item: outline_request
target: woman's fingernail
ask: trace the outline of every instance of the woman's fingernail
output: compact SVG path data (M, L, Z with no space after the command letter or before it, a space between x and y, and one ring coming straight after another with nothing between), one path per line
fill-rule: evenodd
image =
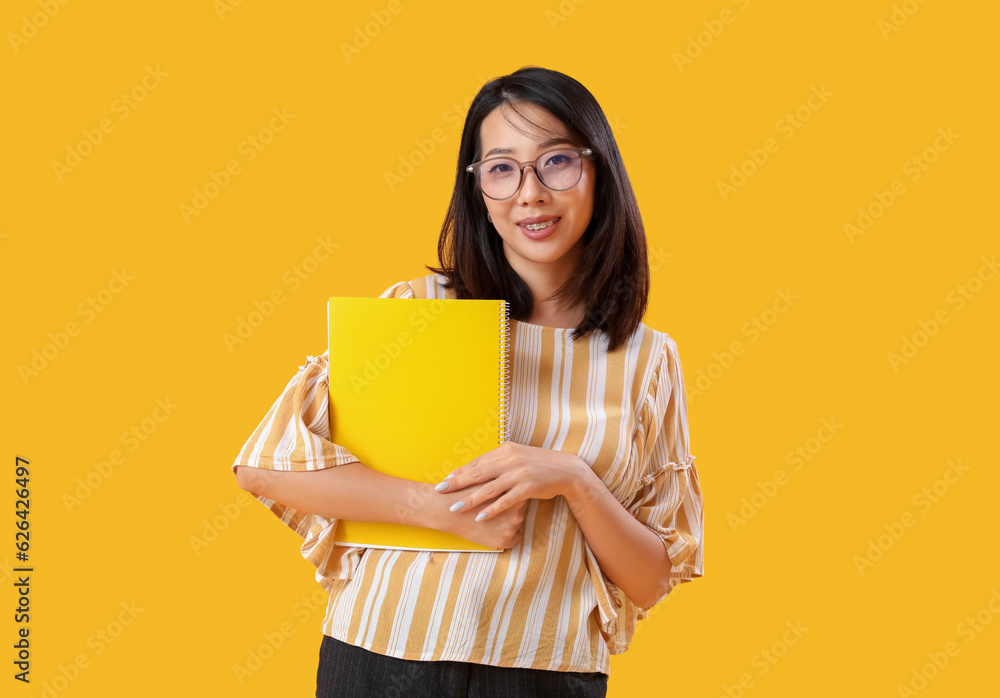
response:
M445 480L447 480L453 477L454 473L450 473L446 476Z
M479 513L475 519L476 522L481 521L486 518L487 514L485 511Z
M456 512L462 509L465 505L465 501L460 501L455 503L450 507L450 511Z
M438 491L443 491L447 490L450 486L450 482L446 480L435 485L434 489Z

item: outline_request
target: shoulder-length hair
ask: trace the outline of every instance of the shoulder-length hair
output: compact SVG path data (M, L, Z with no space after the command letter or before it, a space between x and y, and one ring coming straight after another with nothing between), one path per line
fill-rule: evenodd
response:
M488 212L473 175L464 168L482 158L481 125L486 116L504 104L528 120L517 108L519 103L530 103L542 107L559 119L581 146L591 148L595 172L594 201L592 218L583 235L584 245L577 270L553 296L564 308L581 305L587 309L584 320L573 331L573 341L601 329L608 337L608 350L613 350L626 341L640 325L647 306L649 290L649 267L644 229L634 193L608 121L594 96L578 81L560 72L528 65L508 75L496 78L483 85L470 106L462 132L454 189L438 243L439 268L425 265L430 271L446 276L445 288L454 289L458 298L507 300L512 319L525 321L532 316L534 302L530 289L509 264L503 252L503 241L487 217Z

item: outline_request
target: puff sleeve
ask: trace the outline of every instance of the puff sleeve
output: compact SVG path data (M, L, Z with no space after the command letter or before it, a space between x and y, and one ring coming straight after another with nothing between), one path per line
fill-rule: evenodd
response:
M702 490L690 447L685 384L676 344L671 337L666 336L663 358L654 375L642 412L644 437L640 449L640 462L644 464L639 490L628 508L631 513L661 538L672 566L670 577L657 602L663 599L678 583L687 582L703 575L704 541L704 519ZM639 619L644 618L654 602L650 607L640 609Z
M703 502L701 488L689 442L685 386L676 343L666 334L647 389L638 408L638 422L632 438L633 492L620 500L627 510L661 539L672 566L671 572L655 601L644 607L637 605L602 572L595 582L601 629L612 655L624 652L629 646L638 620L646 619L651 608L664 599L677 584L703 576ZM591 568L598 569L593 559Z
M311 471L348 464L359 460L347 449L330 441L329 386L328 351L319 356L307 356L306 362L289 381L240 450L231 467L234 474L238 466L278 471ZM316 580L329 591L335 580L349 580L360 559L360 548L334 545L334 535L337 520L299 510L260 495L254 495L276 516L303 539L301 554L316 566ZM412 297L412 289L407 282L398 282L378 296L386 299Z

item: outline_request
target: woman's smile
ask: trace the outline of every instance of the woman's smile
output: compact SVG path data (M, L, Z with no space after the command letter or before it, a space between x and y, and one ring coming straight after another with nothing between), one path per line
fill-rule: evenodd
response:
M561 218L559 215L555 217L549 217L546 222L526 224L522 222L518 224L525 236L532 240L540 240L549 237L556 229Z

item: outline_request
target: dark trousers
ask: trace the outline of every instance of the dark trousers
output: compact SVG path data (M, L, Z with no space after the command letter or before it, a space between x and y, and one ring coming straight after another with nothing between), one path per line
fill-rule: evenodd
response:
M317 698L506 698L538 697L555 698L605 698L608 676L602 673L580 673L504 667L451 661L413 661L382 655L345 643L324 635L320 648L317 678Z

